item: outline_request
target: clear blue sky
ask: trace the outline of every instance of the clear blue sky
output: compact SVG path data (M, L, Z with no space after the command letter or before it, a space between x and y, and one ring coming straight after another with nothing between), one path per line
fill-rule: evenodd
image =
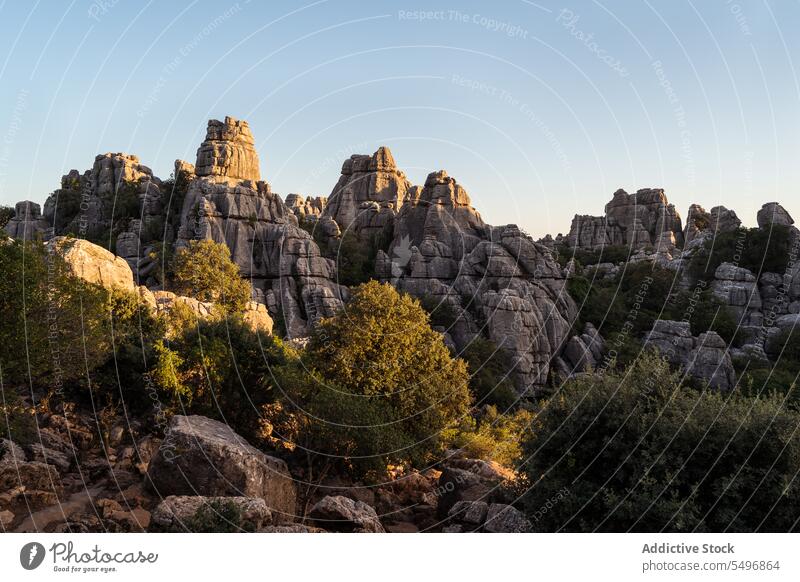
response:
M337 180L342 159L353 153L372 153L381 144L390 146L400 167L418 184L432 170L445 169L463 184L488 223L517 223L535 234L566 232L574 212L600 214L616 188L663 187L684 217L691 202L732 207L748 225L763 202L778 200L800 220L800 37L800 3L714 0L503 2L368 1L268 2L150 2L127 0L0 2L0 203L9 204L24 198L42 202L70 168L87 169L98 152L134 152L162 178L168 177L176 157L193 161L208 119L229 115L249 120L255 135L264 176L276 192L327 195Z

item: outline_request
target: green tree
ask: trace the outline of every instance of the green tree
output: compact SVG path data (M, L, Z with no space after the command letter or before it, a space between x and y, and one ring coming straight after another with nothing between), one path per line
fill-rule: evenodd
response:
M245 323L239 315L231 315L225 318L197 319L172 341L155 342L155 359L152 369L152 377L159 387L171 397L174 409L221 420L249 439L255 439L260 429L259 421L262 407L277 398L270 368L286 363L286 356L282 341L272 336L261 336Z
M156 319L135 294L103 288L73 276L57 250L48 251L42 243L13 241L0 245L0 268L5 275L0 280L0 293L5 298L0 309L4 323L0 328L0 366L5 386L27 385L60 394L67 389L94 389L121 395L141 393L135 372L142 373L145 369L146 352L154 336L163 334Z
M507 410L519 401L512 379L513 364L507 352L500 350L494 342L481 337L477 337L464 349L463 358L467 361L470 376L469 387L477 405L487 404L496 406L503 410Z
M242 278L238 267L231 259L230 249L225 244L206 239L199 241L190 241L188 246L177 250L174 255L172 269L172 287L176 293L191 296L202 301L218 303L228 312L242 312L250 300L251 292L249 283Z
M466 415L470 402L466 364L451 357L441 335L430 328L428 315L414 298L399 293L390 285L371 281L356 288L350 302L340 314L321 321L300 364L284 374L281 390L287 393L280 406L279 426L295 425L299 436L295 441L311 442L325 447L317 453L351 460L357 456L360 468L385 469L386 463L416 463L427 459L446 444L442 433Z
M5 227L9 220L15 216L15 209L12 207L4 205L0 205L0 229Z
M779 397L751 398L736 391L726 395L712 390L697 391L681 385L680 377L659 356L648 352L639 357L628 370L573 379L542 405L524 445L524 472L531 486L523 504L540 531L741 531L789 531L796 528L800 517L800 485L795 478L800 468L800 436L796 432L800 415L786 408ZM545 512L539 510L566 487L569 493Z

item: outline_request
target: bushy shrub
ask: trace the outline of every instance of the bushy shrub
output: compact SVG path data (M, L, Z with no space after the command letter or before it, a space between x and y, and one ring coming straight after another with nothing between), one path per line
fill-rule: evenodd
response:
M9 220L15 216L15 209L12 207L4 205L0 205L0 229L5 227Z
M466 348L462 355L468 365L470 390L477 405L494 405L504 412L518 402L518 396L513 383L513 362L508 353L499 349L497 345L489 340L481 337L476 337Z
M24 384L59 392L68 387L91 387L96 380L107 379L103 374L103 367L116 356L124 361L149 340L150 334L160 334L154 319L134 294L108 290L73 276L57 252L48 252L41 243L13 241L0 245L0 270L5 274L0 280L0 293L4 298L0 314L4 322L0 329L0 366L5 384L12 386ZM120 384L115 371L107 370L115 386ZM141 357L138 364L143 367Z
M525 500L526 509L540 531L741 531L789 531L798 527L800 504L797 475L800 470L800 436L796 432L800 415L785 408L780 397L751 398L736 392L698 391L681 386L680 378L660 357L647 352L625 371L583 377L570 381L541 407L524 446L524 471L532 486ZM543 514L536 512L565 487L571 492Z
M522 442L533 421L534 415L529 410L520 409L512 413L501 414L495 406L486 406L476 419L469 417L454 438L454 446L458 447L471 458L493 461L513 469L522 457Z
M757 228L740 228L734 231L719 233L707 242L693 256L688 267L690 276L694 279L713 280L716 269L724 262L731 262L756 274L767 272L784 273L790 256L791 238L790 228L780 225L775 225L770 229L764 230Z
M154 381L172 400L173 409L182 413L198 414L223 421L248 439L255 439L259 432L259 419L262 407L275 399L277 394L273 382L271 368L285 363L286 357L282 341L274 337L259 335L237 315L203 320L199 319L171 341L155 342L155 360L151 373Z
M370 243L360 240L352 231L348 231L343 234L336 250L336 259L338 278L338 282L343 285L350 286L355 286L370 280L374 274L374 256Z
M20 445L25 445L34 443L37 436L37 427L33 409L24 403L14 388L8 387L0 381L0 439L8 439Z
M230 501L212 500L211 502L203 504L192 516L187 519L184 525L189 532L196 533L227 533L254 532L256 526L243 518L241 510L236 504Z
M334 317L322 320L314 334L301 363L283 372L280 388L286 395L276 409L271 410L272 426L296 426L298 435L288 440L311 443L319 454L352 464L357 471L385 469L387 463L415 463L424 461L444 446L442 432L458 422L467 412L470 401L467 370L463 361L451 357L440 335L430 328L428 317L417 301L388 285L372 281L358 287L344 311Z
M240 312L245 309L251 297L250 284L242 278L238 267L231 259L230 249L225 244L206 239L199 241L190 241L188 246L177 250L173 256L171 288L178 294L191 296L201 301L218 303L229 312Z

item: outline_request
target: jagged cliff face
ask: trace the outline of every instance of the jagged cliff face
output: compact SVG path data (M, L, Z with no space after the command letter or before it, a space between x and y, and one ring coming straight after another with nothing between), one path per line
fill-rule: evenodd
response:
M252 136L246 123L227 117L224 123L216 121L209 122L206 139L198 150L197 162L194 167L184 162L176 162L176 172L182 172L188 184L181 214L177 245L181 245L192 239L209 239L226 244L230 248L233 261L240 267L243 276L251 281L256 299L266 304L273 316L283 321L290 337L308 336L311 327L318 319L332 315L341 308L348 295L348 290L336 283L336 267L334 261L324 257L309 233L299 227L295 212L306 206L296 203L291 210L270 188L269 184L259 180L258 160L252 147Z
M254 139L247 122L226 117L224 121L212 120L208 122L206 139L202 143L198 149L195 167L196 175L201 177L214 176L224 177L236 180L249 180L257 183L260 179L259 159L254 147Z
M660 249L666 249L682 246L684 239L680 216L673 204L669 204L663 189L641 189L631 195L619 188L614 194L612 200L605 206L605 216L576 215L573 219L571 228L566 240L570 247L588 250L597 250L608 245L627 245L635 249L648 246Z

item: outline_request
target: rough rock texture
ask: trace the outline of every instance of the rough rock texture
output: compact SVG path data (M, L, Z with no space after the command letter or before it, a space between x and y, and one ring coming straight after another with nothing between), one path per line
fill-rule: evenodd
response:
M650 246L658 248L669 248L683 245L683 234L680 217L674 206L669 203L662 189L641 189L631 195L621 189L615 192L611 201L605 206L605 217L578 215L574 217L570 231L566 238L567 243L570 247L591 250L597 250L607 245L628 245L635 249Z
M514 364L514 382L522 395L546 383L552 357L559 353L568 334L577 309L565 290L566 278L547 247L535 242L515 225L496 227L487 226L472 206L467 191L444 171L429 174L424 189L414 188L395 219L394 238L387 253L379 252L376 264L378 277L417 297L431 297L457 314L459 318L446 332L452 339L458 351L464 350L477 335L484 334L509 354Z
M316 221L323 213L327 205L327 197L305 197L299 194L292 193L286 196L285 204L293 214L297 217L299 222L308 221Z
M231 504L237 509L241 517L241 522L233 525L240 528L244 531L255 531L272 524L272 513L263 499L246 497L216 497L194 496L167 496L156 508L152 513L150 531L169 532L182 532L191 531L189 526L194 515L205 506L213 516L215 507L221 504Z
M344 162L339 179L328 198L323 215L335 221L343 231L351 230L365 238L383 228L387 223L391 223L394 215L403 205L411 185L403 173L397 168L393 157L388 147L381 147L372 155L354 155Z
M460 501L451 508L448 514L449 525L442 530L449 533L485 532L490 533L525 533L530 531L532 527L530 521L526 519L523 513L510 505L499 503L488 504L482 501Z
M585 323L583 334L571 337L565 346L561 358L569 369L569 376L576 372L585 372L597 368L602 361L605 348L605 342L595 327L590 323Z
M122 153L105 153L97 156L91 169L81 174L75 169L62 177L61 187L50 195L44 205L44 217L48 224L54 227L56 235L71 233L76 236L90 238L105 234L115 220L122 218L141 218L145 227L150 226L162 213L161 181L153 175L150 168L140 163L138 156ZM126 217L123 212L132 212Z
M440 476L437 489L438 501L437 511L440 517L446 517L453 506L462 501L478 501L489 502L502 500L504 493L501 486L515 477L511 471L494 462L474 459L451 458L447 460Z
M164 441L149 466L148 477L157 494L164 496L170 495L239 496L263 498L272 511L276 523L291 522L295 515L295 490L285 462L268 456L251 446L225 424L200 416L183 416L177 415L172 418Z
M97 245L81 239L72 239L64 237L55 237L47 243L48 251L58 253L63 259L72 274L88 282L101 285L106 288L132 292L135 288L132 272L127 262L123 259Z
M708 234L712 236L721 233L734 231L741 226L741 221L734 211L722 206L713 207L710 211L705 211L702 206L696 204L692 204L687 215L685 235L686 244L690 242L702 234Z
M309 513L309 517L321 528L329 531L367 533L384 533L385 531L380 522L374 508L363 502L354 500L347 497L336 495L338 496L326 496L313 506Z
M762 301L755 275L748 270L737 266L731 263L723 263L715 270L715 277L711 284L711 289L714 296L729 306L730 311L734 314L737 323L742 326L759 326L763 323Z
M790 226L794 224L794 220L786 210L778 202L770 202L764 204L757 214L757 221L759 228L765 229L769 228L773 225Z
M247 122L237 120L231 117L225 117L225 121L211 120L208 123L206 138L198 148L195 169L197 176L218 176L241 180L250 180L257 183L260 179L259 159L254 147L254 139Z
M690 376L702 381L707 381L711 387L726 391L732 389L736 384L735 372L731 358L724 341L716 332L705 332L696 338L692 336L689 322L657 320L652 330L645 337L645 344L657 348L671 364L680 367Z
M331 316L339 310L348 296L348 290L336 284L336 262L322 256L320 249L309 233L297 226L297 218L265 182L196 176L189 183L181 214L178 241L179 246L193 239L209 239L227 244L231 251L232 259L239 267L243 276L251 280L257 300L266 305L272 317L281 320L288 336L294 338L308 335L310 326L323 317Z
M57 467L38 460L28 460L23 449L13 442L7 439L0 439L0 509L8 512L8 507L15 508L19 500L23 500L22 506L27 511L56 503L63 492L63 488Z
M16 203L14 217L10 219L4 227L7 234L14 238L22 240L34 240L38 237L46 238L49 233L49 225L42 215L40 205L30 201L23 201Z

